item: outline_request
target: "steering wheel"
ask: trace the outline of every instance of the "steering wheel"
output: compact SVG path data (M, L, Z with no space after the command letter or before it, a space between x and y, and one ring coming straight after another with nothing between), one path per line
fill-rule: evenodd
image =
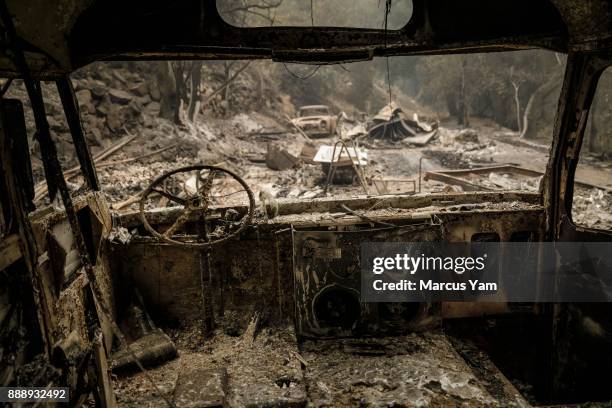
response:
M251 223L255 207L255 201L253 193L245 181L233 172L219 167L204 165L196 165L180 168L170 171L157 178L146 188L141 197L139 204L140 216L144 226L153 236L167 243L194 248L205 249L225 241L239 234ZM162 232L155 229L149 223L145 214L145 206L156 196L160 196L162 201L170 202L182 209L173 224ZM248 199L248 210L241 218L239 212L233 209L222 211L220 216L214 218L209 205L220 204L219 199L235 196L240 193L245 194ZM185 235L178 236L173 235L189 221L203 221L198 226L196 235ZM216 225L215 229L209 230L209 221L214 221ZM220 194L212 194L215 189L220 190Z

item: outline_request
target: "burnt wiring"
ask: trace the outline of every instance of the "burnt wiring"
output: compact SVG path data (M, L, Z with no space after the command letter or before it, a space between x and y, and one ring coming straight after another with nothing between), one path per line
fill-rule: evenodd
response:
M310 0L310 12L311 22L311 26L314 27L314 0Z
M351 70L350 70L343 65L345 64L338 64L339 67L346 72L351 72Z
M388 18L391 11L392 0L385 0L385 10L383 26L384 26L384 46L386 50L388 43ZM390 56L386 55L386 67L387 81L389 97L389 104L391 104L393 100L393 97L391 83L390 67L389 62L389 57Z
M311 72L304 76L301 76L291 71L286 64L286 63L283 62L283 66L288 73L295 78L301 80L306 80L311 78L317 73L321 66L322 65L316 65L314 69Z
M394 224L385 222L378 220L373 219L369 217L364 214L361 214L350 208L344 204L341 204L341 208L348 213L358 217L359 218L368 222L382 226L386 227L397 228L398 226Z
M291 71L284 61L282 64L285 70L293 77L299 80L307 80L313 77L318 71L322 65L316 65L312 71L307 74L303 76L299 75L295 72ZM314 27L314 0L310 0L310 12L311 26Z

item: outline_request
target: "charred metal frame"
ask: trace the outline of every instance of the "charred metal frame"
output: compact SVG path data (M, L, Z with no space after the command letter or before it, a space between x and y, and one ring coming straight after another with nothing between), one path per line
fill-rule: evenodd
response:
M36 138L39 143L49 192L51 199L59 192L87 280L84 288L86 296L90 300L83 311L88 324L94 364L96 368L91 374L98 383L98 388L94 395L98 405L113 407L116 403L109 376L107 362L107 352L103 344L112 345L113 339L103 326L104 321L109 324L112 333L132 357L136 365L148 376L142 364L127 342L125 337L114 320L114 313L106 302L97 278L71 194L66 183L55 145L52 139L46 114L40 81L33 77L5 0L0 0L0 18L6 34L7 47L17 70L21 73L32 107L36 128ZM94 191L99 190L99 184L92 158L85 140L79 114L78 105L71 82L67 75L56 80L57 86L86 183ZM27 229L21 232L27 242L23 245L32 251L27 253L33 260L26 259L34 288L33 293L41 293L39 303L45 302L42 279L36 266L37 253L35 241ZM53 351L48 337L51 333L49 315L38 303L35 307L41 325L45 354L48 359ZM24 212L19 219L25 220L26 227L30 225ZM2 154L10 153L11 149L3 147ZM22 204L19 211L24 211L28 204ZM169 406L174 406L172 402L164 397ZM11 164L10 158L2 161Z
M90 279L90 283L95 286L95 276L92 269L92 264L87 251L70 192L66 183L58 157L56 148L51 136L45 110L40 81L33 79L22 49L18 46L18 39L12 19L5 2L0 1L0 17L7 33L9 43L14 53L15 63L22 73L29 98L31 102L37 131L36 136L40 146L47 181L51 198L59 191L62 200L74 235L77 243L83 265ZM93 162L88 164L93 168Z
M375 57L414 54L505 51L538 47L566 52L569 33L560 11L576 12L563 4L569 0L466 0L459 2L452 0L413 0L413 13L409 22L399 30L322 27L274 27L242 28L230 25L221 17L215 0L152 1L138 0L127 2L117 0L103 1L95 0L63 4L64 0L51 0L43 16L16 0L9 0L11 10L18 14L23 27L43 18L58 31L42 40L36 28L25 34L30 68L41 78L56 78L94 61L104 60L217 59L270 59L281 61L323 64L367 60ZM19 70L0 63L0 73L6 76L19 76ZM36 38L37 45L27 42L28 38Z
M56 81L58 91L64 110L76 151L80 166L86 182L89 188L94 191L100 191L100 186L92 157L86 140L82 126L78 104L72 83L68 75L66 75Z
M548 209L547 219L548 239L553 240L579 241L588 236L590 241L598 236L602 240L612 239L612 234L576 226L571 220L571 210L573 199L575 174L579 161L579 157L592 102L595 94L600 76L606 68L612 65L612 59L599 52L591 51L572 51L568 56L568 60L566 74L555 125L551 155L547 169L547 181L543 199Z
M460 43L470 40L471 15L487 14L491 20L487 22L488 41L481 35L470 47L474 50L497 50L506 48L498 44L505 42L512 43L512 48L534 46L533 39L541 47L563 49L557 38L563 37L563 27L560 20L555 21L555 10L545 1L537 0L499 1L494 5L487 1L471 0L460 5L452 0L414 1L412 18L402 29L393 31L343 28L309 28L299 27L239 28L226 23L218 12L215 0L185 2L168 6L161 12L154 10L149 14L142 13L141 9L148 2L134 2L141 18L129 19L129 11L113 28L112 33L91 23L89 16L100 22L113 17L109 12L116 13L112 2L96 3L75 27L72 45L77 54L82 55L78 63L110 56L123 58L142 57L184 58L190 55L197 58L269 58L286 61L328 63L332 62L366 60L376 56L400 55L407 52L425 51L436 43L437 52L454 49ZM123 46L108 49L101 44L102 34L122 39ZM164 32L158 31L159 17L165 22L180 21L181 27L175 26ZM166 45L175 51L162 56L154 50ZM542 21L536 21L535 15L552 17L542 27ZM532 9L530 15L520 14L521 4ZM522 35L516 35L514 23L520 19ZM128 43L125 39L133 39L134 45ZM184 16L194 16L186 22Z
M603 242L612 241L612 231L599 230L575 225L572 219L572 207L575 183L575 176L590 111L601 74L612 65L612 55L607 51L578 48L569 52L564 83L560 98L560 103L555 124L551 154L547 168L542 199L546 210L546 240L553 241L586 242L596 241ZM588 349L576 347L577 338L587 335L584 327L577 323L586 315L596 317L599 322L609 322L610 304L570 304L564 303L545 306L553 318L551 322L551 340L549 362L554 374L548 381L548 395L557 398L571 398L576 386L576 378L580 378L582 372L576 369L574 362L580 359L587 362L592 370L608 366L612 361L610 356L598 352L599 348L592 344ZM594 384L592 388L597 389L598 384ZM601 343L599 347L608 347Z

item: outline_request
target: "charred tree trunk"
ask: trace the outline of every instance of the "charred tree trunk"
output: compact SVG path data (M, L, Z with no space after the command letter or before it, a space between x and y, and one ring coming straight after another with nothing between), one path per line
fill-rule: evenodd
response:
M170 62L162 62L157 73L157 80L160 93L160 107L159 116L172 121L177 124L180 123L180 116L179 112L180 106L180 99L176 87L176 83L173 70Z
M178 106L177 112L176 123L181 123L184 117L183 106L187 105L189 101L188 99L187 84L189 80L191 71L192 70L188 69L186 63L181 61L173 62L172 61L171 66L173 70L173 76L175 81L175 85L177 94ZM188 72L187 76L186 77L185 72Z
M597 149L597 139L596 141L598 135L597 122L596 118L598 117L597 112L598 112L599 98L594 97L589 113L590 119L589 118L590 125L586 132L585 139L587 150L590 152L595 153Z
M226 108L225 115L227 118L230 114L230 104L231 80L230 82L231 74L231 68L232 64L225 61L224 68L225 81L227 84L224 90L223 96L223 100Z
M192 122L194 121L200 100L201 75L202 67L202 62L200 61L193 62L190 77L191 75L191 89L189 101L188 112L188 119Z
M528 132L529 128L529 119L535 99L541 95L545 96L552 91L555 87L556 82L552 79L542 84L533 92L528 101L523 114L522 128L520 134L520 138L525 138Z
M461 77L459 97L458 105L458 125L465 127L469 127L468 105L466 95L466 75L467 59L463 58L462 62L461 71Z
M516 83L517 82L512 82L512 85L514 89L514 99L515 103L516 115L517 130L520 135L522 131L521 111L520 100L519 96L520 84Z

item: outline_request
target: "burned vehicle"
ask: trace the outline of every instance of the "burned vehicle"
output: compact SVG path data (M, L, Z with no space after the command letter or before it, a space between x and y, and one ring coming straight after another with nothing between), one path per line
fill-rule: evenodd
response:
M329 107L324 105L309 105L298 108L297 117L291 121L296 126L297 126L310 136L317 137L327 137L335 135L337 124L337 116L332 114Z
M587 139L601 123L590 126L589 117L607 104L594 102L612 63L612 2L605 0L410 0L407 20L394 29L386 25L396 7L380 1L384 18L368 28L318 24L313 14L293 25L279 25L272 17L256 27L227 22L225 1L0 0L0 74L4 79L0 101L0 365L2 402L83 406L214 406L235 407L374 406L511 407L610 404L612 394L607 373L612 363L612 302L454 301L368 302L362 296L360 245L400 242L437 243L611 243L612 229L580 222L591 217L574 211L577 203L594 210L607 197L605 170L581 172L578 164L596 165L603 159L586 155ZM257 184L231 160L217 162L206 155L217 145L237 156L238 142L257 138L282 143L283 129L249 128L230 140L231 127L251 123L244 116L222 121L216 134L206 125L184 122L171 108L184 105L186 77L198 64L170 66L167 61L248 60L241 69L226 63L219 87L192 99L202 104L216 95L220 100L209 109L225 110L236 101L226 91L236 73L249 69L251 60L329 65L400 56L517 52L545 49L563 72L548 147L498 133L484 144L471 134L439 131L445 159L461 142L462 160L482 144L481 156L488 156L503 143L513 146L503 153L505 162L520 159L545 166L541 172L511 165L428 172L429 179L462 188L421 191L417 194L356 194L316 196L288 192L283 199L256 192ZM155 88L113 64L160 60L165 80ZM110 161L110 156L133 141L141 148L148 142L136 131L160 133L151 152ZM101 61L118 70L107 77L131 91L104 88L98 65L86 79L79 70ZM416 153L385 146L379 162L394 154L400 158L400 172L421 165ZM138 128L127 129L124 123L140 105L161 114L168 110L170 119L144 116ZM136 195L123 194L121 204L108 198L140 173L148 172ZM527 82L507 67L504 87L522 96ZM313 129L333 135L335 125L327 108ZM274 87L255 74L252 82L235 87L240 91L261 85L261 96ZM469 61L460 60L454 73L463 93ZM100 174L110 167L120 176L104 190ZM145 156L149 161L127 176L120 168ZM102 125L116 136L109 144L90 129ZM528 177L531 190L513 189L512 177ZM293 188L304 168L282 172ZM532 87L526 101L554 91ZM199 156L190 144L209 134ZM187 152L195 163L177 164L177 154ZM574 265L571 272L591 280L583 265ZM67 136L61 137L56 113L66 121ZM549 155L523 157L524 146ZM184 136L170 146L162 144L181 130ZM69 150L75 153L74 168L63 156ZM581 189L600 186L595 194L579 195ZM609 267L600 265L604 281L610 281ZM270 10L270 2L262 2L254 11ZM195 101L185 116L197 117ZM23 99L10 95L20 85ZM169 87L169 100L157 97ZM498 275L512 273L512 262ZM511 114L521 119L524 107ZM561 262L567 253L555 253Z

